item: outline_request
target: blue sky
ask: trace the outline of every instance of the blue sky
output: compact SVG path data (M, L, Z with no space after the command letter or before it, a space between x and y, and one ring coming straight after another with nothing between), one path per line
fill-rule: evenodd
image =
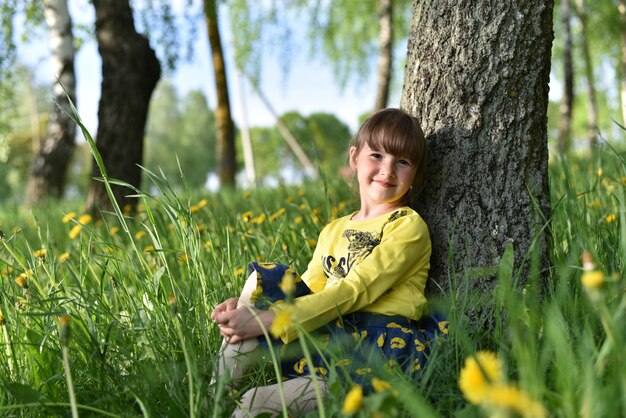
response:
M342 90L336 82L329 65L319 59L311 60L306 53L309 47L304 45L291 56L291 70L285 79L275 56L269 56L264 60L261 87L265 95L279 114L295 109L305 116L314 112L331 112L354 130L358 127L358 116L370 110L374 102L376 90L374 74L361 85L357 87L351 82ZM75 62L77 77L77 99L79 112L88 129L94 134L97 127L97 112L101 80L100 61L95 40L88 39L77 54ZM191 90L200 89L206 94L211 108L215 107L216 102L212 67L206 27L203 22L199 26L195 45L195 54L193 62L180 62L175 73L168 77L182 95ZM233 52L230 45L231 33L225 18L226 10L220 8L223 37L223 47L227 60L231 105L235 122L240 125L242 117L241 84L238 80L233 62ZM41 81L49 81L51 77L45 33L41 31L42 36L26 48L20 48L20 60L36 70L36 77ZM249 123L253 126L268 126L274 123L273 117L248 83L244 81L243 88ZM93 7L85 2L69 1L74 24L93 24ZM399 106L399 91L393 97L390 106Z

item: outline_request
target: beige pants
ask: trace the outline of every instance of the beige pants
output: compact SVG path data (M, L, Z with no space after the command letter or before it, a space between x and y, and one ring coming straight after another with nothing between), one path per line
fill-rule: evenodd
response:
M254 338L235 344L229 344L223 341L220 359L218 365L217 376L230 375L231 384L236 387L241 385L243 377L252 364L254 359L260 350L258 341ZM241 405L233 413L232 417L253 417L262 413L272 413L278 416L282 410L282 404L278 384L253 388L244 393L241 399ZM304 413L317 409L317 403L314 382L311 376L289 379L282 383L285 403L290 414L296 416L300 413ZM250 297L256 287L256 272L253 272L246 281L237 306L251 306ZM324 397L326 393L326 385L324 380L317 378L321 396Z

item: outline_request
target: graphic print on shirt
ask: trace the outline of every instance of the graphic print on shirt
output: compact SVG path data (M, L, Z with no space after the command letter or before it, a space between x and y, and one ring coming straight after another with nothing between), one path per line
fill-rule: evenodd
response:
M354 264L359 263L368 256L381 241L383 234L384 227L389 223L394 221L407 214L406 210L394 211L387 220L381 227L380 232L372 231L363 231L355 229L348 229L343 232L342 237L348 240L347 254L338 258L334 255L330 254L322 257L322 265L325 273L328 279L328 284L333 284L342 279L348 274Z

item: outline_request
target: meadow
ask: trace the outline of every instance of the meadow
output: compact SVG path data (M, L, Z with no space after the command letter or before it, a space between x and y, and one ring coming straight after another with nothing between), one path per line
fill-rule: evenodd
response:
M57 416L120 416L226 417L235 405L238 393L227 390L222 382L211 383L221 339L209 316L214 306L227 297L236 296L247 274L246 263L252 260L289 263L295 271L304 271L314 248L317 235L325 223L357 208L349 188L340 180L324 179L295 186L204 194L172 191L164 178L150 172L152 194L136 191L140 203L135 213L118 207L96 220L81 212L81 201L62 201L29 211L19 207L0 207L0 415L20 417ZM539 272L529 256L530 277L520 277L523 271L513 267L512 248L503 254L494 279L498 282L492 295L473 292L472 280L487 280L465 271L449 278L453 292L437 297L434 304L449 315L449 333L432 347L431 357L420 378L414 381L399 373L376 372L375 393L363 395L348 382L331 379L329 397L313 416L412 417L626 417L625 311L626 283L622 274L626 252L626 210L625 206L626 166L623 155L605 143L590 155L551 159L550 168L552 202L550 272ZM246 387L277 381L271 358L249 377ZM475 310L491 311L489 325L472 320Z

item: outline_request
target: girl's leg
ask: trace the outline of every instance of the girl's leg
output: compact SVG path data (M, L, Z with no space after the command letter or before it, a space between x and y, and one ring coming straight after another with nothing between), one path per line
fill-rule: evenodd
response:
M255 351L259 344L256 337L236 344L229 344L224 340L220 349L221 354L218 365L217 376L223 376L228 373L232 381L232 386L238 386L242 378L251 364L254 357ZM247 279L242 290L237 307L253 305L250 300L252 292L256 289L257 283L256 271L253 271Z
M277 416L281 414L282 408L278 384L264 386L250 389L243 396L241 400L241 406L234 411L232 417L234 418L247 417L255 417L262 413L269 413L273 416ZM290 416L297 416L317 409L318 403L314 387L313 379L310 376L291 379L282 382L285 400ZM316 378L320 388L321 396L325 398L326 392L326 384L324 380L320 378Z

